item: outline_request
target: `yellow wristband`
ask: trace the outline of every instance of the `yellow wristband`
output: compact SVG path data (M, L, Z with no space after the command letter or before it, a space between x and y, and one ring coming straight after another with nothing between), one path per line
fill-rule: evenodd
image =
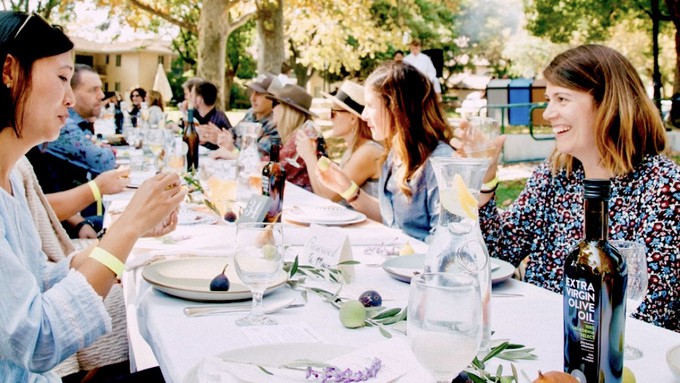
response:
M235 148L231 151L232 153L233 154L238 155L240 152L241 151L237 148Z
M108 268L116 275L117 279L120 279L124 271L125 267L124 263L119 259L107 251L99 247L95 247L90 254L89 257L99 262Z
M88 184L97 203L97 215L99 216L103 215L102 201L102 197L99 189L98 186L94 180L88 182Z
M487 190L495 190L499 182L499 180L498 176L495 176L492 180L482 185L482 191Z
M359 188L357 184L356 184L353 180L348 188L348 189L341 193L340 194L341 197L346 200L353 196L357 191Z

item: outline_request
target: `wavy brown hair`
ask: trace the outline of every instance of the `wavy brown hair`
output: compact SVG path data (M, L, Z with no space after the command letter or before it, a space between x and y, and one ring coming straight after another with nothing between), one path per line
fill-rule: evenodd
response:
M413 194L408 185L408 181L419 173L432 152L441 141L448 143L453 136L451 130L437 101L433 86L430 80L409 64L401 62L388 61L377 68L366 80L365 86L379 96L384 103L388 118L389 128L389 137L385 139L386 153L393 148L395 156L404 164L396 175L399 187L408 198Z
M557 55L543 72L545 79L555 85L588 93L594 97L596 112L594 127L597 150L601 157L602 165L616 175L622 175L630 172L643 161L644 156L662 153L666 145L666 133L658 110L647 95L641 80L633 65L619 52L604 45L581 45ZM554 173L564 168L570 173L578 160L569 155L554 151L551 156Z

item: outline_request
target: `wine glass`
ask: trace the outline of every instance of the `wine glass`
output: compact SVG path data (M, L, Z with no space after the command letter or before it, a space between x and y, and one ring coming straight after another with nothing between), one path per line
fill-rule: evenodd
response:
M627 264L628 276L626 295L627 299L626 308L626 315L630 316L635 312L646 296L648 285L648 273L645 246L639 243L630 241L611 241L612 244L624 258ZM643 356L643 352L637 348L629 345L626 341L624 352L624 359L631 360L638 359Z
M302 129L309 138L315 142L319 136L319 132L316 127L312 120L308 120L303 123L303 125L299 128ZM298 162L299 155L296 150L295 156L292 158L286 158L285 160L291 165L297 168L301 168L301 166Z
M482 339L482 306L480 289L478 280L473 275L457 273L423 273L412 278L410 287L408 307L407 335L410 346L416 358L435 378L437 382L449 382L465 369L477 354Z
M236 252L234 258L237 273L242 282L249 287L253 296L251 313L247 316L237 320L236 324L241 326L260 325L269 325L276 324L276 320L266 317L262 305L262 300L266 287L280 275L283 265L283 230L281 224L254 222L238 223L236 234Z

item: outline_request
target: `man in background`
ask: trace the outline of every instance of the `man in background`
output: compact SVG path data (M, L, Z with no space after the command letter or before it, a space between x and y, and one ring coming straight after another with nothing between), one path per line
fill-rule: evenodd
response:
M412 65L418 69L422 73L433 83L438 102L442 102L441 86L437 77L437 73L430 57L420 52L422 51L421 42L417 39L413 39L409 45L410 53L403 60L403 61Z
M217 142L218 136L221 131L225 131L232 132L232 126L227 116L220 110L216 106L218 90L216 86L208 81L205 81L194 86L192 93L195 109L194 117L198 125L198 131L201 144L211 149L218 149Z

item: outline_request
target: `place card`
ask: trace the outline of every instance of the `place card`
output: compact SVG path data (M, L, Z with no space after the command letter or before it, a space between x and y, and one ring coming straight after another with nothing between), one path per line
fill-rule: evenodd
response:
M308 324L303 322L295 324L287 325L257 326L251 326L239 327L253 345L273 344L282 343L324 343L324 338Z
M309 238L305 243L301 252L301 263L323 268L338 268L342 272L346 282L350 283L354 280L355 276L354 266L350 265L337 266L341 263L353 260L353 256L349 239L347 235L342 229L323 226L321 225L311 224L309 228Z
M257 195L252 195L242 210L240 215L236 223L255 222L263 222L267 212L269 211L269 207L271 203L271 200L269 196Z
M391 382L400 377L419 367L420 365L411 351L410 347L403 339L393 338L388 340L384 340L377 342L369 342L367 346L326 362L334 366L341 366L342 369L348 368L354 371L359 371L371 365L374 359L377 358L381 360L381 368L376 376L369 381L375 383L384 383Z

